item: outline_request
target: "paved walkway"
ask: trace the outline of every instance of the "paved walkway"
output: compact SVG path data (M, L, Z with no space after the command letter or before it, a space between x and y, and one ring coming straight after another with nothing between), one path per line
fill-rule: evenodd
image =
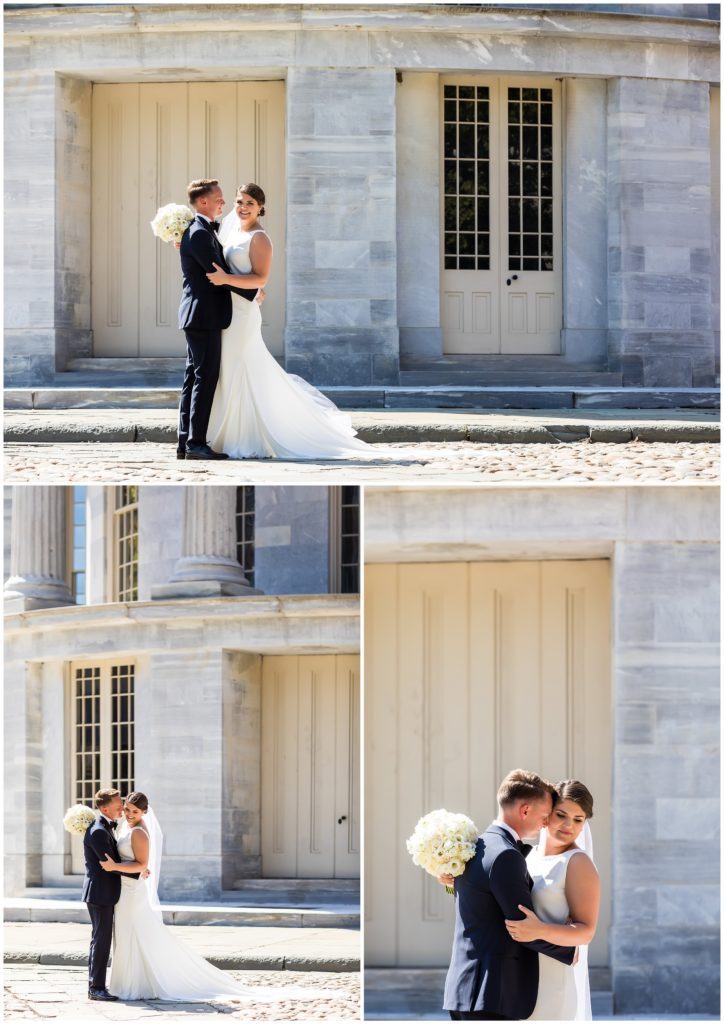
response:
M532 483L627 483L664 481L674 483L716 482L719 474L719 445L712 443L631 441L627 444L584 441L554 443L479 443L462 441L412 445L376 444L371 459L328 462L286 462L278 460L203 462L177 461L173 445L166 443L42 443L4 444L6 483L104 483L209 482L237 484L350 483Z
M59 966L6 965L4 972L4 1020L53 1020L74 1022L122 1022L128 1024L160 1020L165 1024L188 1024L190 1014L195 1022L218 1021L221 1013L231 1020L260 1022L299 1020L360 1020L359 975L349 973L233 972L232 976L241 983L262 991L270 986L277 988L312 989L321 995L308 1001L294 997L273 1002L242 1001L235 999L203 1003L177 1003L153 1001L103 1003L87 1000L87 973L85 969Z
M360 936L357 930L340 928L246 927L212 925L182 926L171 926L171 930L217 967L236 970L350 972L359 971L360 951ZM6 962L55 966L86 966L91 923L7 923L3 929Z

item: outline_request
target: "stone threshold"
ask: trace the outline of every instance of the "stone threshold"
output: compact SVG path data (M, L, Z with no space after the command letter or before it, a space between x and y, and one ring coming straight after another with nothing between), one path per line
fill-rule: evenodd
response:
M320 390L340 407L348 410L387 409L567 409L715 409L719 407L720 394L717 388L595 387L570 387L547 384L534 386L441 384L413 386L321 386ZM21 411L100 410L149 410L176 409L179 398L179 387L170 384L137 386L120 382L116 379L113 386L94 381L92 385L69 382L38 388L9 387L4 392L4 409Z
M358 929L360 922L359 905L342 903L316 907L304 906L236 906L223 903L201 903L189 904L168 902L161 905L164 923L168 925L206 925L254 927L315 928L343 928ZM4 922L9 923L88 923L87 909L80 899L25 898L9 898L4 899Z

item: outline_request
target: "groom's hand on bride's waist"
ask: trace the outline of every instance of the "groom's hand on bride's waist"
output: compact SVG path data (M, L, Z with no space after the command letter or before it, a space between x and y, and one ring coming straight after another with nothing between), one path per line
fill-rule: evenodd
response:
M150 870L147 868L141 872L140 877L144 880L148 878L151 874Z

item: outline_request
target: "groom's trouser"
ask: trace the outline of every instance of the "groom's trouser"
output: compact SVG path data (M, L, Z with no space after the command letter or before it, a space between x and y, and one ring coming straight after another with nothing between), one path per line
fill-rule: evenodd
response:
M113 929L114 905L104 906L87 903L87 907L92 923L92 933L89 951L89 988L96 989L106 989L106 973L110 953Z
M205 330L185 329L187 345L187 359L179 409L179 448L189 445L199 446L206 444L206 435L214 395L218 381L221 355L221 330Z
M475 1020L510 1020L510 1018L490 1012L480 1011L449 1011L451 1019L456 1021Z

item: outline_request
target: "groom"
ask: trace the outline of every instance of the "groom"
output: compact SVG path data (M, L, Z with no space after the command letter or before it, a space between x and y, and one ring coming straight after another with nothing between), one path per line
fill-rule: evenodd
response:
M252 302L259 291L212 285L206 275L214 272L214 263L229 272L217 234L219 227L216 219L223 212L224 198L217 179L200 179L190 182L187 189L188 199L196 215L183 236L180 247L183 288L179 311L179 328L185 331L187 346L187 360L180 401L177 458L182 459L226 459L227 454L214 452L207 443L206 434L214 395L219 375L221 352L221 332L230 325L232 317L231 290Z
M119 873L104 871L99 864L107 855L117 863L121 861L115 839L115 831L123 812L123 803L118 791L114 789L102 789L95 794L94 802L99 814L95 821L89 825L83 840L85 864L85 874L82 895L82 899L87 905L92 925L92 932L89 953L89 996L90 1000L113 1001L117 999L106 990L106 974L112 940L114 908L120 897L121 889L121 877ZM126 876L138 878L138 874Z
M451 960L445 984L444 1006L453 1020L519 1020L528 1018L535 1007L538 991L538 952L570 965L573 961L576 948L558 946L542 940L520 943L513 941L505 927L505 920L521 920L520 904L533 911L531 896L532 881L526 869L525 857L531 848L521 839L534 837L546 824L553 807L552 787L535 773L515 769L502 781L498 793L499 816L477 841L475 855L467 864L462 875L454 879L455 895L455 927ZM451 876L444 876L440 881L452 884Z

